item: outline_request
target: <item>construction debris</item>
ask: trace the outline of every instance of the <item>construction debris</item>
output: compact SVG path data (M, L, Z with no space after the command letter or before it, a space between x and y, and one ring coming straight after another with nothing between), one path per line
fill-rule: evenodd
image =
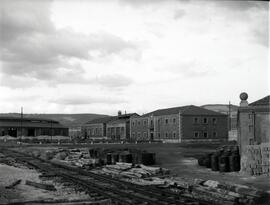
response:
M4 187L7 189L11 189L20 184L21 183L21 179L14 181L11 185Z
M55 189L54 185L50 184L46 184L34 182L32 181L26 180L25 184L31 186L38 188L47 190L52 191L56 191L56 187Z

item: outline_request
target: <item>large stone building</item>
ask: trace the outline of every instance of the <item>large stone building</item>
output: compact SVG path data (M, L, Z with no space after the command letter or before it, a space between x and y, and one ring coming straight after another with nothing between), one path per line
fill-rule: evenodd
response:
M62 125L57 121L48 119L35 118L15 117L0 117L0 136L3 136L8 135L13 137L26 136L39 136L43 135L54 136L68 136L68 128L67 128Z
M86 123L82 126L82 134L85 139L107 139L107 123L113 120L116 120L117 118L118 117L113 117L109 116L111 117L105 117L92 120Z
M226 141L228 138L228 126L227 115L195 106L191 105L190 106L186 106L163 109L160 109L146 114L141 116L132 116L130 125L131 140L159 140L167 142L179 142L202 141Z
M238 126L239 136L238 141L241 149L248 145L254 145L263 143L270 142L270 96L267 96L252 103L248 104L247 100L248 96L245 92L240 95L241 101L240 106L238 112Z
M125 140L129 140L130 138L130 117L133 116L138 116L138 114L134 113L123 114L119 111L117 116L113 116L95 119L86 123L82 126L82 131L84 138L95 139L107 139L116 141Z
M228 140L231 141L237 141L238 137L237 136L238 132L237 131L237 118L238 106L230 104L209 104L201 106L202 107L206 109L207 109L218 112L228 115Z

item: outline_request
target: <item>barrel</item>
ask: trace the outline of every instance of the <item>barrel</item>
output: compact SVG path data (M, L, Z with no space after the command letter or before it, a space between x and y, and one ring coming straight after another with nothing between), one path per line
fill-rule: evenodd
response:
M114 153L113 155L112 153L112 164L116 164L114 163L119 162L119 154L118 153Z
M211 168L211 157L212 153L208 154L206 154L204 158L204 166L206 166L206 168Z
M111 153L107 153L107 164L112 164L112 154Z
M206 157L203 156L201 157L199 157L198 160L198 165L200 166L204 166L204 158Z
M141 163L145 165L154 165L155 163L155 153L150 153L145 152L141 153Z
M219 153L216 153L212 155L211 158L211 167L212 171L219 171L219 155L220 157Z
M229 156L229 167L230 171L234 172L236 171L240 171L240 155L238 154L239 155L235 154L231 154L233 155Z
M218 163L219 167L219 171L222 172L228 172L229 170L229 159L228 155L224 154L220 156L219 159L219 165Z

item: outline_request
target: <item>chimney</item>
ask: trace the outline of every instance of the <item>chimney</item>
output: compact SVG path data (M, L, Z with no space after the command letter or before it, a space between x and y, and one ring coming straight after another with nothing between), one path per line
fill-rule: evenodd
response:
M240 103L240 107L247 107L248 105L248 100L247 102L248 96L249 95L245 92L242 92L240 95L241 102Z
M118 116L121 116L122 114L121 110L118 111Z

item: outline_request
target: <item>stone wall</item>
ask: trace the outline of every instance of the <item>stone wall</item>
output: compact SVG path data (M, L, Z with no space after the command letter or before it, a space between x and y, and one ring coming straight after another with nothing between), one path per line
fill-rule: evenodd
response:
M244 149L243 147L241 158L241 171L247 173L251 175L263 175L270 176L270 143L263 143L259 145L247 145Z

